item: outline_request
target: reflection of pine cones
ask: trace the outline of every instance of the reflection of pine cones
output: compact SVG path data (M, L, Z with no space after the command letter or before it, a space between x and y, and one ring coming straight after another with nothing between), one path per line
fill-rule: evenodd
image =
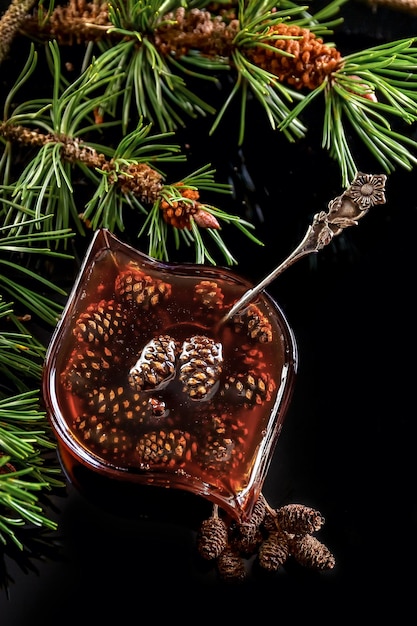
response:
M257 66L277 76L280 81L298 89L306 88L313 90L322 84L326 77L338 69L342 61L341 53L337 49L324 44L322 38L317 38L315 34L308 30L295 25L280 23L270 28L268 34L273 35L282 35L290 38L284 39L275 39L268 40L268 45L276 48L277 52L261 47L248 47L245 51L246 56ZM279 51L285 52L294 56L286 56Z
M183 384L183 391L192 399L196 400L207 399L209 392L214 390L217 382L222 371L222 364L223 360L221 343L217 343L213 340L203 335L195 335L183 343L182 350L179 356L180 368L179 379Z

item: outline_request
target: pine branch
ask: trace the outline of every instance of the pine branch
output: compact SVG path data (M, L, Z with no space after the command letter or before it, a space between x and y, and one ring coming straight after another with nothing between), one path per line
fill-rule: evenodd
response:
M153 243L169 235L162 222L168 223L178 244L180 240L195 245L197 261L215 260L205 243L201 230L206 230L228 264L234 263L235 259L218 233L213 235L212 229L220 230L220 221L236 226L254 242L261 244L249 231L252 227L248 222L199 201L199 189L217 193L230 193L230 186L214 182L214 174L209 165L203 167L198 175L188 175L176 184L165 184L163 173L151 167L152 163L179 162L184 160L179 147L167 142L172 133L150 134L151 124L145 126L141 120L133 131L123 136L114 148L98 144L84 142L81 138L85 131L84 121L99 105L104 107L109 96L101 97L95 91L105 85L113 74L111 66L101 72L101 66L92 65L76 83L69 86L61 93L61 63L57 43L52 41L50 48L54 81L53 96L50 101L42 100L42 108L35 113L36 100L21 106L0 125L0 135L8 142L38 149L37 153L24 169L15 184L0 186L6 205L4 211L14 202L15 213L13 224L17 227L26 226L32 235L43 215L52 217L54 231L65 231L73 226L79 234L84 234L84 224L93 229L101 228L124 230L124 212L127 207L136 208L144 217L144 225L152 224L156 232L150 232L148 250L152 256L167 255L166 243L162 245ZM77 210L72 182L75 168L79 168L82 174L93 183L94 193L81 213ZM29 58L26 67L31 70L36 67ZM141 227L139 236L147 232ZM175 229L189 232L177 234ZM19 213L19 205L26 208ZM9 292L13 293L12 288L8 283ZM10 168L4 163L4 171ZM39 132L39 126L46 132Z
M334 45L323 41L343 19L337 16L346 0L335 0L315 14L290 2L283 2L277 7L273 1L239 2L227 12L211 13L207 2L193 2L186 6L181 2L114 0L108 13L105 5L88 5L91 15L81 14L74 0L66 8L58 7L36 32L47 32L61 43L92 41L99 51L97 62L100 72L112 67L113 78L106 87L107 113L113 113L121 105L123 133L128 132L129 119L134 115L145 118L166 132L186 125L185 116L216 114L210 133L219 128L232 101L240 95L241 108L237 141L241 146L245 136L247 96L250 92L258 100L273 128L283 132L292 143L304 136L307 131L302 119L303 112L314 99L324 94L324 117L322 145L340 165L343 185L347 186L358 166L346 130L351 128L387 173L399 166L409 169L415 165L416 146L401 129L402 110L407 124L417 120L416 83L413 79L416 50L414 37L344 57ZM235 82L223 106L217 112L186 85L188 78L214 81L223 70L236 76ZM378 138L375 146L369 139L370 132ZM369 105L370 96L376 99ZM390 67L383 70L389 60Z

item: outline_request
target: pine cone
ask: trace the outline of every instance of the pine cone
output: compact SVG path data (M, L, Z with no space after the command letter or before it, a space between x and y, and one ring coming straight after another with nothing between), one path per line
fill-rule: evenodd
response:
M236 333L245 333L251 340L263 343L268 343L272 341L272 328L269 320L260 310L257 306L252 304L241 312L239 312L233 316L232 321Z
M153 431L148 433L139 439L136 448L141 463L146 466L159 465L164 465L170 467L184 465L186 461L191 461L197 449L197 445L190 433L178 430L168 431L162 429L158 431Z
M115 289L117 296L127 302L136 304L147 310L151 307L155 307L162 299L165 300L171 296L172 288L171 284L165 282L159 279L154 279L132 264L129 268L119 273L115 281Z
M112 424L125 425L129 422L136 425L144 423L149 424L155 419L158 420L165 415L166 411L165 402L159 398L152 397L147 394L141 394L128 388L108 386L94 389L87 394L87 399L89 410L102 418L107 418Z
M25 33L32 37L41 33L50 38L48 39L56 39L60 45L69 46L100 40L102 37L101 27L109 28L111 25L108 14L108 5L107 1L93 0L88 1L84 0L70 0L66 5L56 5L51 14L49 20L42 20L41 24L39 17L35 11L32 19L27 21L24 26Z
M131 193L139 198L143 202L149 204L154 204L158 199L163 186L162 175L158 172L154 170L148 165L144 163L130 163L124 171L118 174L118 183L123 193Z
M232 396L237 402L240 398L246 406L251 406L260 405L271 399L272 394L275 389L275 383L268 373L264 372L260 373L249 372L230 375L226 379L221 394L228 397Z
M111 381L112 368L118 363L118 358L114 356L112 352L108 347L104 346L101 351L93 350L89 344L81 344L71 352L67 366L61 375L61 381L65 389L73 392L79 395L95 387L99 387Z
M179 379L183 384L183 390L191 399L196 400L207 399L210 392L214 392L216 383L218 382L222 369L223 356L222 355L222 345L203 335L195 335L184 342L179 357L180 368L179 373Z
M256 554L264 539L264 537L260 529L254 529L253 531L243 535L239 533L232 535L229 541L231 548L238 552L241 557L245 558L249 558L255 554Z
M12 0L12 1L0 19L0 64L6 58L9 53L11 45L20 28L24 22L29 12L37 0Z
M259 563L262 568L271 572L276 571L285 563L289 555L289 545L287 535L279 530L269 533L268 537L264 540L259 549L258 556Z
M298 538L297 536L290 540L290 550L292 555L298 563L306 567L321 570L332 569L335 565L335 560L334 556L327 547L316 538L308 534Z
M259 528L263 521L265 517L267 510L267 502L263 494L261 492L255 504L250 518L249 523L253 525L257 528Z
M121 308L121 305L111 301L102 300L98 303L95 303L88 306L85 312L80 315L73 330L73 334L80 342L84 341L90 344L97 346L101 344L106 344L114 336L123 334L126 324L126 318Z
M204 559L211 560L216 559L223 551L227 547L228 533L228 529L226 523L219 517L214 515L203 521L200 527L197 539L198 550L200 554Z
M199 204L197 201L199 197L198 191L187 188L182 189L182 196L188 200L176 199L172 199L168 201L164 198L160 203L160 208L162 211L164 220L173 227L180 229L191 229L191 217L199 211Z
M213 281L203 280L194 286L194 301L209 310L220 310L223 306L224 295L220 287Z
M202 444L199 449L199 455L198 459L201 466L207 470L224 471L228 468L234 457L235 451L235 441L230 436L230 428L227 428L225 421L222 416L212 415L209 421L205 423L200 438Z
M83 441L90 449L104 456L109 457L120 462L129 451L134 447L131 439L124 431L117 428L108 420L104 420L94 415L83 415L75 420L73 426L76 431L82 434Z
M217 568L221 579L226 582L241 582L246 578L247 574L244 559L234 550L228 545L219 556L216 561Z
M319 511L301 504L289 504L279 508L276 512L276 519L281 529L289 533L299 535L309 534L318 531L323 525L325 520Z
M252 63L278 77L280 81L298 89L306 88L312 90L320 86L328 76L340 68L343 60L341 54L337 49L324 44L323 40L308 30L295 25L282 23L272 26L266 35L283 35L289 39L268 39L268 45L276 48L276 53L269 49L261 47L247 47L244 53ZM279 51L285 52L294 56L286 56Z
M129 384L132 388L138 391L157 388L174 376L176 367L176 359L179 349L179 343L167 335L161 335L153 339L144 347L138 360L134 366L130 370L128 378Z

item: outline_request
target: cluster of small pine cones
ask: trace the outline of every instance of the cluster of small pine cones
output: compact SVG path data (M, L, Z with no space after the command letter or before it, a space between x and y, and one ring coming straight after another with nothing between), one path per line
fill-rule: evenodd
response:
M277 572L291 558L304 567L321 571L334 569L335 557L327 547L315 537L314 533L320 530L325 520L319 511L301 504L288 504L273 510L261 492L248 521L240 523L234 521L229 523L222 518L216 505L211 516L203 521L198 531L197 542L198 551L202 558L215 564L220 579L225 582L242 582L249 576L248 564L254 555L257 563L262 570L271 574Z
M187 462L194 461L207 470L229 469L240 463L247 429L241 420L232 418L222 407L230 401L248 410L269 401L275 389L275 383L270 374L262 370L262 344L272 342L271 323L256 305L251 305L245 312L234 316L231 323L236 335L243 335L239 353L241 370L230 372L222 378L223 357L221 344L204 334L195 334L181 341L163 332L163 326L170 323L167 305L172 297L172 284L150 276L133 264L117 275L114 288L115 298L91 303L78 316L72 330L76 343L72 349L61 377L62 386L79 399L81 409L74 418L71 426L89 449L114 462L147 466L183 467ZM206 321L223 310L223 293L215 282L202 280L193 286L197 314ZM165 387L175 379L176 393L182 395L178 403L182 408L176 411L164 394ZM148 333L151 337L143 346L143 339Z

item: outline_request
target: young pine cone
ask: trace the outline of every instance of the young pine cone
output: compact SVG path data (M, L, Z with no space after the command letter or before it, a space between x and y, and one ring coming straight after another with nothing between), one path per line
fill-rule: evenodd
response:
M279 508L276 512L276 519L281 529L289 533L299 535L312 534L310 533L317 532L323 525L325 520L319 511L301 504L289 504Z
M6 58L9 53L10 47L15 37L18 33L28 14L37 0L12 0L4 13L0 18L0 63Z
M213 281L203 280L198 283L194 288L194 295L193 300L197 303L209 310L219 310L222 308L223 304L224 295L220 287L218 287L217 283Z
M162 211L164 220L173 227L180 229L191 229L191 217L197 213L199 209L199 204L197 201L199 197L198 191L186 188L182 192L182 196L188 200L178 199L173 199L169 202L163 198L160 203L160 208Z
M295 560L304 567L321 570L325 570L332 569L335 564L335 560L334 556L326 546L313 536L308 534L298 538L297 536L290 540L290 551Z
M73 334L80 343L84 341L95 346L102 344L106 344L113 336L121 335L124 331L126 324L126 319L120 305L112 301L103 300L98 303L91 304L87 308L79 317L73 330Z
M270 27L268 34L273 35L281 35L291 38L281 39L269 39L267 44L276 48L276 53L269 49L260 47L251 47L245 50L246 56L256 65L278 77L280 81L297 89L305 88L313 90L320 86L326 78L340 67L342 63L342 55L334 48L324 44L323 40L307 29L294 25L282 23ZM286 56L279 51L285 52L294 56Z
M162 299L165 300L170 297L172 289L171 285L159 279L154 279L150 276L145 274L140 268L133 266L119 273L115 281L115 289L118 297L126 301L138 305L147 310L151 307L155 307Z
M228 539L228 528L224 521L217 515L213 514L211 517L203 521L199 530L198 537L198 549L200 554L204 559L211 560L216 559L223 551L226 548Z
M216 561L217 568L221 579L226 582L242 582L247 576L244 559L235 551L231 547L227 546L219 556Z
M256 341L262 343L270 343L272 340L272 328L268 319L260 310L257 306L252 304L241 312L234 315L232 320L235 332L245 333L252 341Z
M153 339L144 347L138 360L129 373L128 380L131 387L138 391L157 388L174 376L176 367L176 359L179 347L177 342L168 335L162 335Z
M197 445L190 433L177 430L168 431L163 429L148 433L139 439L136 449L140 462L147 466L156 465L164 465L168 467L181 466L192 459L197 449Z
M91 348L89 344L80 344L71 354L67 366L61 376L61 381L64 387L68 390L79 395L93 388L109 383L114 365L117 365L118 359L114 357L111 350L105 345L99 353Z
M182 350L179 356L180 369L179 372L179 379L183 384L183 390L191 399L196 400L207 399L210 392L214 390L222 371L223 356L222 355L222 345L203 335L196 335L191 337L183 343Z
M281 531L277 530L269 533L268 537L265 538L260 547L258 553L258 560L261 567L270 572L277 571L286 561L290 552L288 538L287 534Z
M248 406L262 405L265 401L269 401L275 388L275 383L268 373L263 372L258 374L252 372L240 373L228 376L223 387L221 394L229 397L233 396L237 402L240 398Z

